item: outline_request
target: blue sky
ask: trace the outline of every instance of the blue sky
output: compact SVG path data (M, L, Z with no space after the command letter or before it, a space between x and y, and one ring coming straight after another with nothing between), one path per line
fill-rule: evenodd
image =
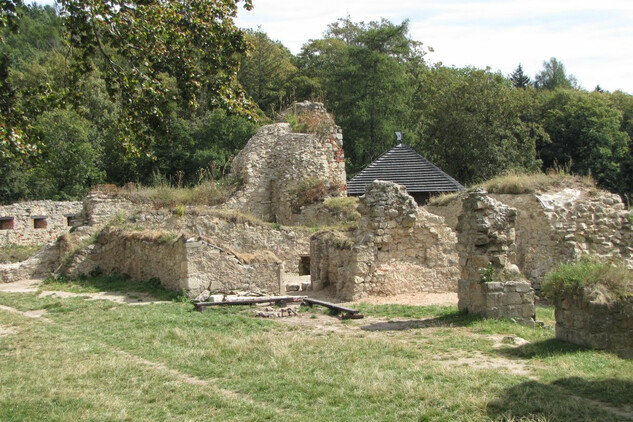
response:
M564 63L568 72L575 75L583 88L591 90L598 84L609 91L620 90L633 94L633 0L400 0L396 1L382 0L253 0L254 9L248 12L240 7L237 22L242 28L262 28L272 39L279 40L295 54L301 50L301 46L310 39L320 38L328 24L348 15L354 21L373 21L383 17L395 23L409 19L411 37L435 50L426 56L429 62L440 62L449 66L486 68L508 74L520 63L531 78L542 68L542 62L553 56ZM51 0L37 2L51 5Z
M509 74L520 62L528 75L532 76L542 68L542 62L553 56L564 63L568 72L575 75L583 88L592 90L597 84L610 91L619 89L633 94L633 0L604 0L598 1L576 0L449 0L400 0L396 2L368 0L331 0L311 1L253 0L253 11L240 10L237 22L240 27L253 28L260 26L272 38L280 41L294 53L298 53L305 42L322 36L328 24L348 15L355 21L379 20L382 16L396 23L409 19L411 37L433 48L434 52L427 54L427 60L451 66L473 66Z

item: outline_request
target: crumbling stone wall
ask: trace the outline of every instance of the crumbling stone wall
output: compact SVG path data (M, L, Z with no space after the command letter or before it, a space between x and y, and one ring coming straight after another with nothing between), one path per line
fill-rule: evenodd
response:
M48 276L55 270L58 264L60 256L59 249L57 243L53 243L45 246L33 256L22 262L7 264L0 264L0 283L7 283L17 281L24 279L41 278Z
M357 230L346 239L340 235L316 234L311 240L311 276L313 289L319 289L329 285L335 286L337 296L350 301L368 295L393 295L402 293L455 291L458 277L457 256L455 249L456 238L454 232L444 225L442 218L418 208L416 203L403 186L388 182L376 181L366 187L366 194L360 198L359 210L361 217Z
M135 204L125 199L116 197L100 191L90 191L83 200L81 214L80 216L82 225L96 226L106 224L115 217L118 213L126 214L130 214L140 209L146 208L147 206Z
M82 206L81 202L71 201L28 201L0 207L0 245L16 244L21 245L35 245L53 242L57 237L66 232L73 226L73 219L81 212Z
M184 215L179 217L168 210L159 210L139 212L131 217L133 224L137 224L142 227L152 227L156 229L177 231L190 236L200 236L208 238L217 243L226 246L239 253L256 253L260 251L270 251L282 261L286 271L297 273L299 269L300 256L309 254L310 248L310 232L306 229L295 227L275 227L271 224L254 222L242 217L236 213L222 211L199 207L188 207Z
M236 208L270 222L277 222L283 224L293 224L297 218L293 205L297 200L297 189L310 181L322 181L326 186L330 196L344 195L346 187L345 165L342 147L342 132L327 113L322 103L297 103L297 113L315 113L325 125L315 133L295 133L289 123L278 123L261 127L240 153L233 160L231 174L244 182L244 188L226 204L231 208Z
M517 214L515 209L508 207L488 196L486 191L479 189L469 193L463 203L463 211L457 223L459 260L461 275L458 287L459 309L489 317L502 317L514 319L523 324L534 325L534 292L528 281L523 280L516 263L515 224Z
M607 261L622 260L633 268L633 231L631 227L630 212L625 210L622 201L617 195L595 189L585 190L566 188L545 193L512 195L508 194L493 194L489 196L517 210L516 225L516 264L538 292L545 275L560 263L573 262L586 255L596 255ZM463 194L443 206L429 206L425 208L436 214L443 216L450 227L456 227L458 217L462 211Z
M241 261L238 256L199 237L187 239L184 235L172 240L169 233L151 232L129 232L113 229L107 229L101 233L97 241L75 254L63 271L70 276L89 274L98 268L102 273L126 275L134 279L143 280L158 278L166 288L176 291L186 290L192 298L205 290L261 290L269 292L279 292L283 264L269 255L261 259L251 257L248 264Z
M567 297L556 303L555 313L556 323L556 338L561 340L595 349L614 351L624 357L633 358L633 296L627 299L614 302L605 301L600 295L587 294L582 289L577 294Z

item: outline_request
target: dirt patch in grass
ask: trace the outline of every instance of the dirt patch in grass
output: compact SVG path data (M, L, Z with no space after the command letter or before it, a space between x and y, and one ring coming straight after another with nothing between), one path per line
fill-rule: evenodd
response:
M8 306L0 305L0 310L17 314L24 316L28 318L36 319L40 319L47 322L51 321L43 317L48 312L44 309L35 310L27 311L21 311L17 309Z
M4 326L0 325L0 337L17 334L17 330L15 328L11 327Z
M76 293L64 291L42 291L38 296L38 298L52 297L59 298L65 298L84 297L90 300L107 300L119 303L134 305L143 305L165 303L171 303L168 301L161 301L146 293L138 292L131 292L125 293L113 291L111 292L96 292Z

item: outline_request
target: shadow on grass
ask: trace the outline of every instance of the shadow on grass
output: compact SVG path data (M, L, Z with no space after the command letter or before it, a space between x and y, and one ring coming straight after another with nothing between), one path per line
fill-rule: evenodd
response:
M179 299L182 293L168 290L163 287L159 279L152 279L145 281L137 281L121 275L110 275L108 276L85 277L74 279L48 279L43 282L42 287L45 290L63 290L78 293L103 292L120 292L129 294L138 293L145 293L159 300L174 300Z
M502 421L535 420L580 421L584 420L617 421L633 420L633 413L629 407L633 402L633 382L624 380L612 379L591 381L576 377L558 379L551 384L545 384L534 381L525 382L506 389L498 399L490 401L487 407L487 413L492 419Z
M435 327L462 327L469 326L483 319L480 315L457 312L433 318L423 319L418 319L402 321L394 321L380 322L362 326L361 329L367 331L401 331L405 330Z
M549 339L527 344L517 347L503 347L497 350L498 352L509 357L529 359L538 357L539 358L561 355L572 354L588 350L586 348L559 340L555 339Z

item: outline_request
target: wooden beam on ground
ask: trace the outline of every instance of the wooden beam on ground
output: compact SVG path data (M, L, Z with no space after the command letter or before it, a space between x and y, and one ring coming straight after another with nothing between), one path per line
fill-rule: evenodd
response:
M271 296L267 297L255 297L251 298L245 297L241 299L217 302L193 302L196 311L204 311L207 307L216 306L247 305L262 303L276 302L277 303L300 302L305 300L307 296Z
M365 317L359 313L360 311L355 309L349 308L328 302L310 298L306 298L302 301L310 306L315 305L319 305L328 308L337 312L342 312L346 313L341 317L344 319L361 319Z

